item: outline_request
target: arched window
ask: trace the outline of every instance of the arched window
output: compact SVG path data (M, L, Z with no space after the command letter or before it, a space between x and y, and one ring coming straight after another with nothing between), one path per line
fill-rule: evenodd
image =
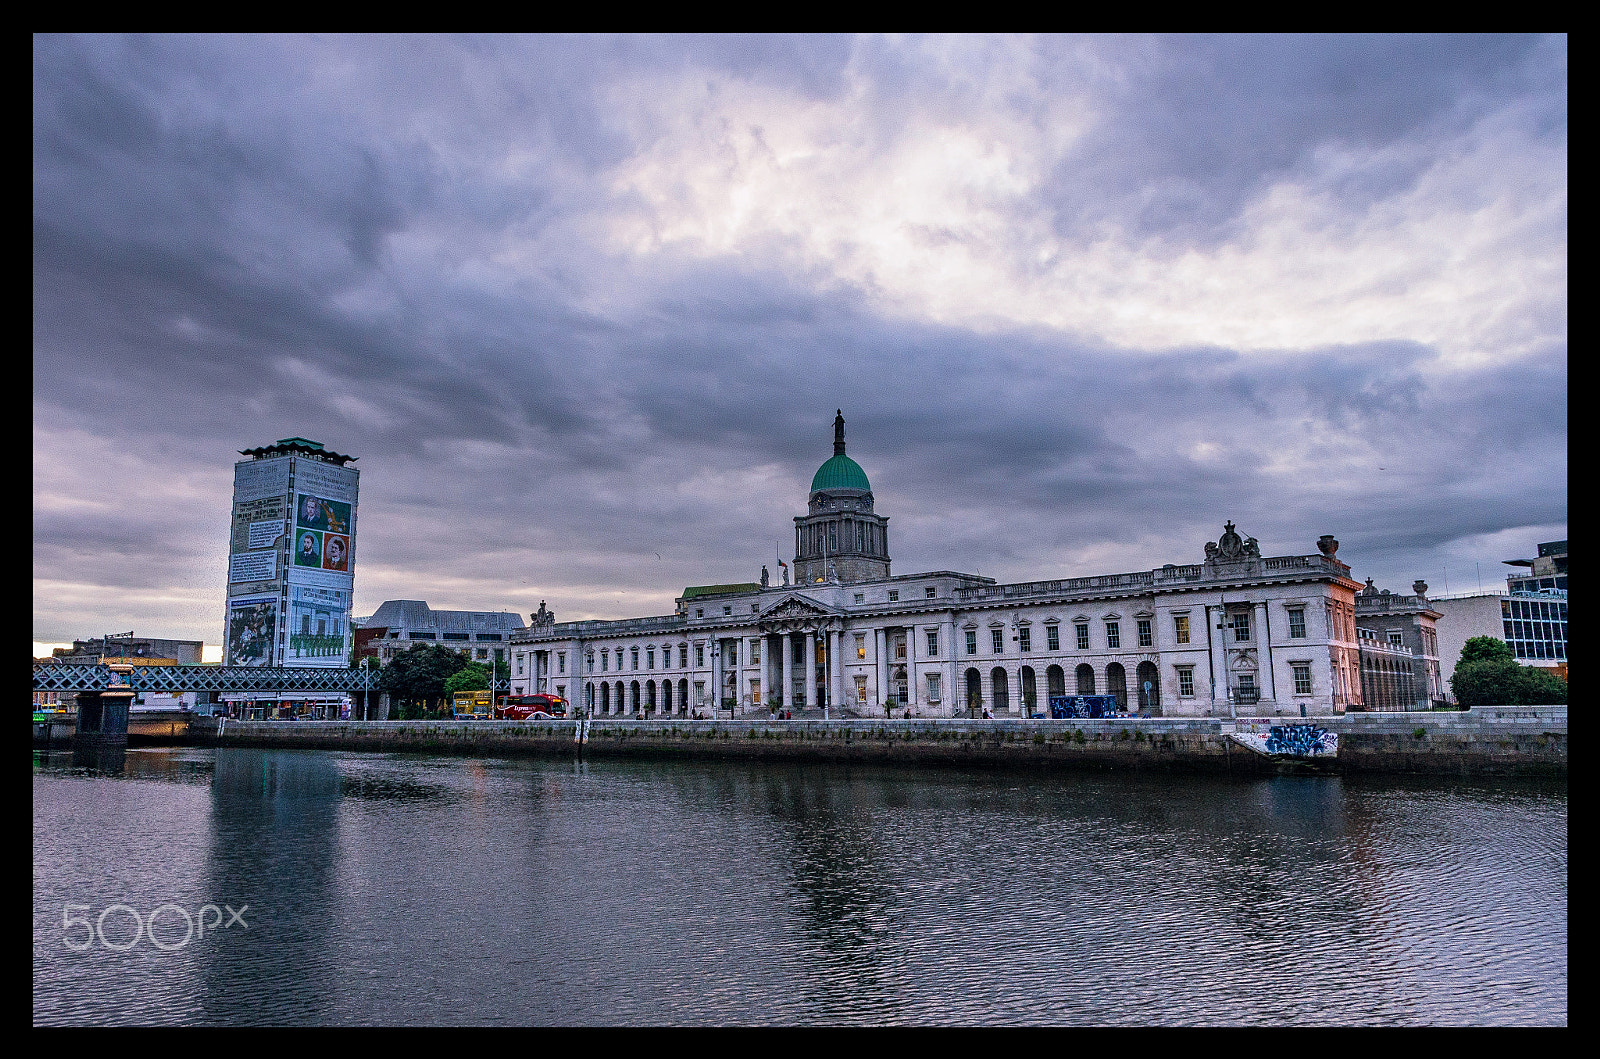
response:
M982 708L982 691L981 676L977 668L968 668L965 673L967 707L969 711L976 711Z
M1003 711L1009 710L1009 692L1008 679L1005 669L1001 667L995 667L991 672L991 684L993 708L997 714Z
M1113 662L1107 666L1107 691L1115 697L1118 709L1127 710L1127 690L1125 670L1121 663Z
M1141 710L1152 710L1158 708L1160 703L1160 682L1157 667L1149 661L1140 662L1136 672Z
M1047 679L1048 695L1053 697L1066 694L1063 668L1058 665L1050 665L1047 670Z
M1083 695L1095 694L1095 674L1093 669L1089 664L1085 663L1079 665L1076 669L1076 694Z
M1024 714L1030 716L1035 710L1037 705L1035 672L1032 667L1023 666L1020 673L1021 693Z

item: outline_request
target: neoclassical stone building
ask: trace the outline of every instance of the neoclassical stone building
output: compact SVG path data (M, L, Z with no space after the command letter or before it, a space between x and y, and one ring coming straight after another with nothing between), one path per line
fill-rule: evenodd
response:
M511 646L513 692L554 691L601 714L661 717L716 710L739 714L823 706L845 713L964 717L990 707L997 716L1025 716L1046 710L1051 694L1115 694L1127 709L1159 715L1315 716L1361 708L1361 676L1354 601L1362 585L1336 557L1338 541L1324 534L1310 553L1263 557L1256 539L1241 536L1230 521L1197 562L1098 576L1001 584L986 576L947 571L892 575L887 518L877 513L866 472L846 454L842 412L835 420L834 453L813 476L806 515L795 518L794 584L784 568L776 585L763 568L761 582L687 588L670 615L561 623L546 619L514 634Z

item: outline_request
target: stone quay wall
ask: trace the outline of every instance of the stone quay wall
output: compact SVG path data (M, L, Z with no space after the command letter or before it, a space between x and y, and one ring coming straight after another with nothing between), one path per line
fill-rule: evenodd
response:
M948 720L640 721L595 719L582 752L586 757L620 756L1085 769L1150 769L1248 773L1286 771L1565 775L1567 764L1567 708L1488 707L1465 712L1358 714L1312 720L1340 737L1337 758L1302 761L1265 757L1238 744L1229 735L1250 722L1211 718L1167 718L1099 720ZM192 740L207 745L337 749L497 756L521 754L575 756L574 721L229 721L194 726Z

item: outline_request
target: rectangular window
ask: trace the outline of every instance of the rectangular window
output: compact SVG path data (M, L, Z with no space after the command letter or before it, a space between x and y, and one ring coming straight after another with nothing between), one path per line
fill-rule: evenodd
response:
M558 652L558 673L566 673L566 653L564 652Z
M732 616L732 605L724 605L723 610L725 616Z
M688 650L687 645L679 645L679 669L688 669Z
M994 628L990 630L991 634L992 652L996 654L1003 653L1003 629Z
M704 645L700 644L695 644L695 666L698 668L703 668L705 664L704 657Z
M867 678L864 676L855 676L855 681L857 700L858 704L867 702Z
M977 645L976 630L969 629L965 631L966 653L974 656L977 652Z
M927 685L928 689L927 700L930 704L941 702L941 683L939 674L929 674L927 677Z
M704 608L696 608L696 618L704 618Z
M1019 628L1019 646L1021 652L1026 653L1031 652L1031 627L1024 626Z
M1250 617L1248 612L1239 612L1231 615L1230 622L1234 632L1236 642L1246 642L1250 640Z
M1107 644L1109 648L1120 648L1120 634L1119 623L1114 621L1106 621L1106 628Z
M899 590L888 590L888 599L891 603L899 600Z
M1289 625L1289 637L1294 638L1306 638L1305 615L1305 609L1301 607L1293 607L1288 609Z
M904 660L907 656L907 639L904 635L894 640L894 657L898 660Z
M1085 623L1075 624L1077 650L1088 650L1090 646L1089 637L1089 626Z
M518 675L523 675L524 656L519 653L516 657L516 670Z
M938 657L938 635L937 631L929 631L926 633L927 647L927 657L932 658Z
M600 656L600 666L602 672L609 672L609 663L610 653L606 650L602 650ZM519 656L518 667L518 672L520 675L522 671L520 658Z
M1180 697L1194 697L1193 666L1181 666L1177 668Z
M1054 625L1046 626L1047 636L1047 649L1051 652L1056 652L1060 651L1059 628Z
M757 678L752 678L750 682L751 700L753 705L760 705L761 701L761 681Z
M1310 695L1313 691L1312 684L1311 667L1309 663L1292 663L1295 692L1298 695Z
M866 638L864 633L854 634L856 655L859 660L864 660L866 655L865 646L865 640Z
M651 670L655 670L655 664L656 654L655 649L652 647L647 649L646 653L647 659L647 669Z
M1187 615L1174 615L1175 642L1179 644L1190 644L1190 636L1189 619Z
M936 598L936 587L932 586L925 587L925 594L926 598Z
M864 593L854 593L853 600L856 605L860 605L864 604Z
M1390 630L1387 634L1387 639L1390 644L1397 647L1404 647L1404 637L1402 632L1397 630Z
M734 667L738 665L739 647L738 641L731 641L728 645L727 654L725 665L729 667ZM821 645L819 640L819 655Z
M1137 619L1137 627L1138 645L1142 647L1149 647L1153 645L1151 623L1149 619Z
M750 664L759 664L761 660L760 653L760 644L761 642L759 638L754 638L749 641L749 649L748 660Z

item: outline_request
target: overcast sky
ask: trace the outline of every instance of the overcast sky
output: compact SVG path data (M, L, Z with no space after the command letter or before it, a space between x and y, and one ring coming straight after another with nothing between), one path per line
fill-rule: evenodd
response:
M666 613L686 585L752 580L793 552L792 520L830 447L836 407L889 525L894 573L950 568L1016 582L1196 563L1230 518L1268 554L1308 554L1330 532L1356 575L1401 592L1420 576L1438 593L1503 583L1507 560L1567 534L1567 41L1561 37L1252 38L92 38L33 39L34 640L52 644L113 631L220 642L233 468L239 450L298 435L360 458L355 613L404 597L445 609L554 610L559 620Z

